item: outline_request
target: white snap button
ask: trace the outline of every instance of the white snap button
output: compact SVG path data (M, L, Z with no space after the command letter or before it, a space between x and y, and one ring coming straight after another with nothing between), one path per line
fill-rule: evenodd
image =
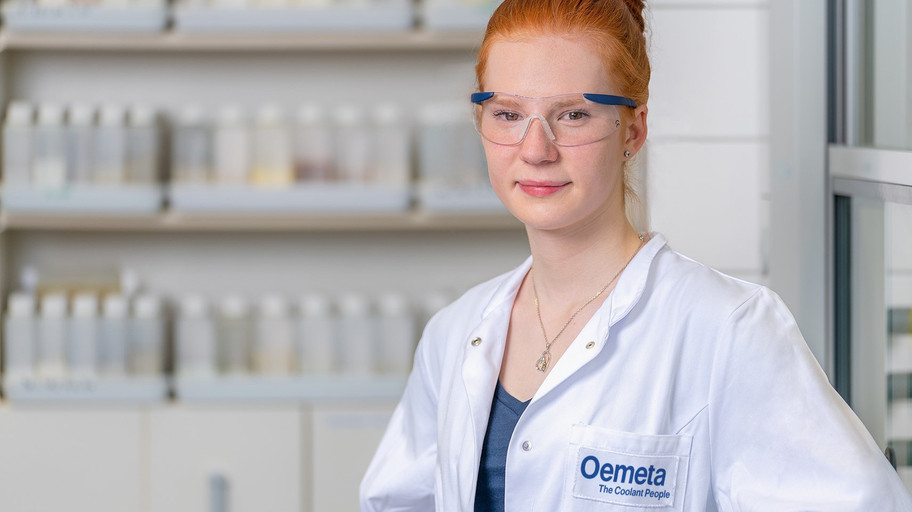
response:
M523 450L528 452L529 451L532 449L532 444L531 442L527 440L528 441L524 441L521 446Z
M481 344L482 340L480 337L475 337L470 342L472 346L478 346Z
M587 343L586 347L587 349L591 349L595 347L595 342L593 341L591 341Z

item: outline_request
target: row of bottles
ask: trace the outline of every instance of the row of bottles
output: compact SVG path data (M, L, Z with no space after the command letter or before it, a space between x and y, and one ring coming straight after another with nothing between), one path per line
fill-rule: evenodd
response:
M389 293L372 300L365 295L350 293L333 300L322 294L308 294L294 301L280 295L267 295L254 304L242 296L230 295L211 302L199 296L188 296L180 299L175 321L175 375L188 378L210 378L217 375L239 376L250 375L347 375L351 376L404 375L409 371L417 338L415 317L409 301L402 295Z
M385 183L405 185L410 182L413 147L417 145L419 180L435 188L477 186L486 183L481 146L472 127L468 108L430 104L419 111L414 138L412 131L413 121L395 104L380 104L367 108L344 104L331 109L315 104L303 105L291 112L275 105L264 105L252 112L237 106L226 106L212 112L192 105L178 110L170 124L170 136L162 140L162 113L146 106L126 108L107 104L96 108L81 103L65 107L52 103L31 104L17 100L8 106L3 135L3 166L5 187L60 188L69 185L115 184L148 184L161 182L160 155L170 153L170 180L175 184L196 186L210 184L285 187L304 182Z
M100 300L98 294L83 292L69 296L62 292L46 293L38 299L31 293L16 292L10 294L4 326L5 354L4 374L7 379L18 380L35 378L54 381L103 378L152 377L163 375L165 356L165 328L161 298L153 295L138 295L132 298L119 294L107 294Z
M184 108L179 112L174 126L173 169L172 181L185 184L216 183L234 184L243 183L272 186L287 186L296 182L323 181L405 183L409 181L410 158L409 127L401 110L396 105L386 104L367 109L352 105L344 105L330 110L310 103L297 109L292 116L276 105L261 106L251 118L243 109L235 106L222 107L213 116L196 107Z
M99 109L87 104L73 104L66 108L56 103L43 103L35 107L29 103L16 101L8 106L3 135L3 174L5 187L31 187L53 189L73 184L151 184L159 181L159 127L155 110L145 106L122 107L115 105L103 105Z
M417 325L446 301L432 296L425 308L416 308L403 294L387 293L374 298L352 292L333 299L326 295L311 293L294 300L272 293L255 301L234 294L211 300L195 294L178 299L173 320L173 370L176 377L205 380L220 376L337 375L359 376L406 375L410 368L417 337ZM7 380L71 380L138 376L162 376L166 373L168 321L162 298L141 293L131 298L118 292L102 295L83 291L72 295L62 292L46 293L37 298L33 293L17 292L10 294L4 325L5 355L4 373Z

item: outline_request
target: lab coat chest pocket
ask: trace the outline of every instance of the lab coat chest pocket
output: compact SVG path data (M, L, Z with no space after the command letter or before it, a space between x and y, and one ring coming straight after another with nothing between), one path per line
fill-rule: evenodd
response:
M575 512L586 511L662 512L683 511L692 440L691 436L673 435L647 435L618 431L581 424L572 425L569 445L564 472L562 510Z

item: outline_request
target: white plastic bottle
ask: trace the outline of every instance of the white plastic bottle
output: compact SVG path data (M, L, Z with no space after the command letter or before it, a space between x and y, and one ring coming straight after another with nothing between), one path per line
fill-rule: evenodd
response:
M343 374L362 377L369 376L375 373L376 363L375 346L375 324L368 299L363 294L349 293L340 297L338 302L339 314L337 321L337 338L336 342L341 356L341 368Z
M205 184L209 182L211 163L211 130L206 122L203 111L199 106L189 105L181 109L177 116L176 122L172 134L172 178L176 183L185 184Z
M216 353L215 326L209 310L209 305L205 298L197 295L189 295L181 298L179 312L176 320L175 331L176 357L176 372L181 378L202 379L214 378L216 374Z
M39 106L37 126L35 130L35 152L32 164L31 182L36 188L51 189L63 188L67 184L66 167L66 141L63 123L64 117L64 111L59 105L51 103L44 103Z
M35 349L37 337L35 311L35 299L32 294L21 292L14 292L9 295L7 313L4 323L4 332L5 348L3 372L7 381L28 379L33 377L35 373Z
M69 370L71 377L79 379L90 379L96 377L98 328L98 299L94 293L79 293L73 297L71 307L71 315L69 324L68 353Z
M382 373L394 375L407 375L410 370L416 344L416 336L415 321L408 300L399 293L390 292L381 296L378 300L378 346L376 352L378 356L379 369Z
M100 106L98 125L95 133L95 171L93 177L94 183L107 185L114 184L121 184L125 182L126 158L126 145L125 112L123 108L117 105L108 104Z
M5 187L28 187L31 183L31 179L33 143L33 109L30 103L19 101L14 101L9 104L4 125L3 140L3 181Z
M253 354L253 368L255 373L266 375L287 375L293 373L295 364L294 335L294 325L290 317L288 301L283 297L276 295L267 295L261 299L256 320L256 330Z
M126 181L132 184L153 185L159 182L160 159L159 127L156 111L151 107L144 105L133 105L127 112L127 145L126 168Z
M389 184L404 185L408 183L410 178L410 129L406 118L402 111L397 105L385 103L374 106L371 112L374 141L375 154L373 159L374 167L373 175L376 181Z
M251 164L250 152L251 142L250 130L242 108L235 105L228 105L220 108L214 132L214 169L215 181L220 184L244 185L248 183Z
M294 165L296 182L324 182L333 180L333 160L332 129L326 111L318 105L309 103L299 107L296 116L296 122L294 130Z
M297 350L299 371L305 374L326 375L337 372L340 368L336 348L336 340L330 300L324 294L310 293L300 298L299 305L299 315L297 335Z
M40 302L41 306L40 317L38 324L37 362L36 367L38 376L47 379L64 379L67 375L67 298L65 294L57 292L52 292L43 296Z
M252 183L256 185L286 187L293 184L294 178L289 128L283 112L277 105L263 105L257 112L254 134Z
M219 306L219 312L216 332L217 338L217 362L219 373L225 375L248 375L250 371L250 355L252 340L252 328L249 304L243 297L231 294L223 298Z
M335 127L334 137L336 170L339 179L346 182L356 184L370 181L371 153L371 133L363 109L354 105L342 105L335 109L333 118Z
M81 185L92 183L95 169L95 110L90 104L76 103L69 106L67 122L68 168L68 176L71 183Z
M130 324L128 357L130 374L134 376L147 377L162 376L164 371L165 341L163 307L162 300L156 295L142 294L133 299L133 308Z
M104 297L102 304L102 314L99 323L98 348L98 363L99 374L104 377L120 378L127 375L127 349L128 327L128 302L122 294L109 294Z

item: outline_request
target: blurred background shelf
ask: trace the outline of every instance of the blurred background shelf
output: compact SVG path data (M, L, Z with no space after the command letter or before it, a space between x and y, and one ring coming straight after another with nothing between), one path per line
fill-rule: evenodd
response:
M48 214L50 215L0 213L0 228L4 231L53 231L58 230L108 232L184 232L207 231L241 232L246 231L346 231L350 232L365 231L427 231L450 230L468 231L475 230L520 230L522 226L516 219L508 214L435 214L417 211L402 213L374 215L266 215L210 215L167 212L153 215L115 216Z
M0 51L22 51L45 50L79 51L196 52L277 51L409 51L474 50L480 43L483 33L478 30L466 30L443 32L417 29L399 32L333 32L290 34L189 34L170 31L157 33L117 34L69 32L63 33L44 33L12 31L5 29L0 32Z

